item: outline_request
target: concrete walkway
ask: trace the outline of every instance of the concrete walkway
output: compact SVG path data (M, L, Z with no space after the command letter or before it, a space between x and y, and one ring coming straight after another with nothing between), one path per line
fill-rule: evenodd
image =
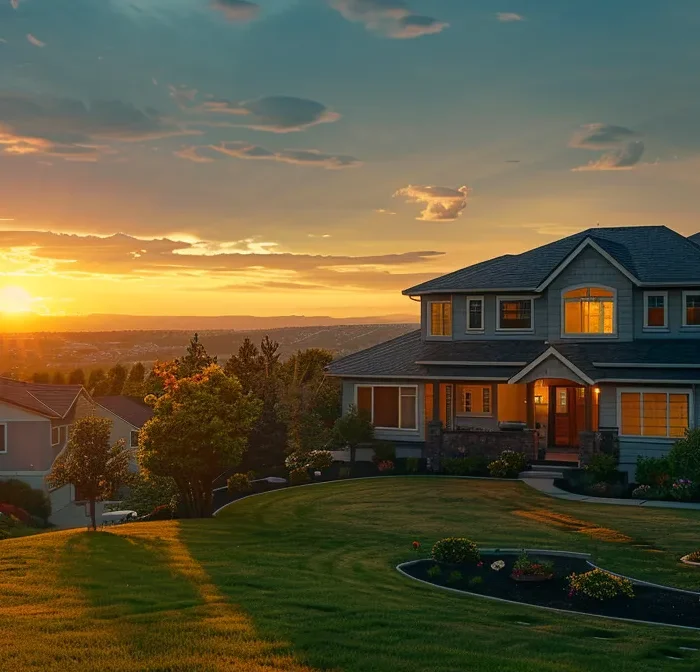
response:
M646 500L612 498L592 497L568 492L559 488L554 485L554 479L534 478L521 478L522 482L545 495L564 500L584 502L594 504L605 504L627 506L637 506L657 508L682 509L695 510L700 511L700 503Z

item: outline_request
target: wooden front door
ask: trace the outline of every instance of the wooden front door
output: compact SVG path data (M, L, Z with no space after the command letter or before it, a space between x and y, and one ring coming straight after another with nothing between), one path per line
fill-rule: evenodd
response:
M550 445L554 447L574 447L579 445L578 437L580 429L584 427L584 407L585 401L584 388L569 386L550 387L550 427L552 428Z

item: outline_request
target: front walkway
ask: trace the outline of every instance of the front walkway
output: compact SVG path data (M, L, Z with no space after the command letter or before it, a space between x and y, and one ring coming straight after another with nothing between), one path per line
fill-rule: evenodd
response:
M568 492L559 488L554 485L554 479L534 478L521 478L522 482L542 493L552 497L565 500L585 502L595 504L608 504L626 506L640 506L658 508L685 509L696 510L700 511L700 503L665 501L610 498L592 497Z

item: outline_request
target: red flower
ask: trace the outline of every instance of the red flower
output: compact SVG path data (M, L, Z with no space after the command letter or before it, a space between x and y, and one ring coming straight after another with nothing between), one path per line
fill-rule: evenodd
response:
M477 564L477 567L483 567L483 561L479 561Z
M416 541L413 541L412 544L413 549L417 551L419 550L421 545L420 542Z

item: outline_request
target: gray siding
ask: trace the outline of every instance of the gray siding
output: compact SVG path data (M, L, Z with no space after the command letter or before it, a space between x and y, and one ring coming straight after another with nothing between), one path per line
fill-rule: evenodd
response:
M561 311L562 290L572 287L584 285L611 287L617 291L617 335L615 340L624 341L633 340L634 328L633 286L631 281L619 271L594 249L586 247L551 284L547 289L548 299L548 321L549 325L548 338L551 342L571 339L562 336ZM601 337L610 340L611 336Z
M682 298L682 289L668 289L662 288L662 291L667 291L668 297L667 315L668 329L664 331L652 330L648 331L644 330L645 313L644 298L645 291L653 291L648 288L634 290L634 339L682 339L686 338L695 339L700 338L700 328L682 327L683 315L684 308Z
M402 442L423 442L425 436L424 417L425 413L424 390L424 384L418 384L417 397L417 430L375 430L375 438L382 440ZM418 383L414 381L376 380L369 381L344 379L342 387L342 403L343 413L347 412L350 406L355 404L355 385L374 385L378 384L414 386Z
M0 454L0 472L17 471L48 471L53 463L54 453L51 444L51 422L47 419L40 420L34 421L7 421L7 453Z
M631 480L635 479L636 461L639 456L648 457L661 457L667 454L675 441L671 439L637 439L620 437L620 470L628 473ZM608 427L618 428L618 420L617 397L618 386L612 385L600 385L601 392L599 399L599 423L601 428ZM691 426L700 427L700 405L698 401L696 386L663 386L657 385L648 387L680 389L686 389L690 391L694 414L691 420ZM621 385L622 389L631 385Z

